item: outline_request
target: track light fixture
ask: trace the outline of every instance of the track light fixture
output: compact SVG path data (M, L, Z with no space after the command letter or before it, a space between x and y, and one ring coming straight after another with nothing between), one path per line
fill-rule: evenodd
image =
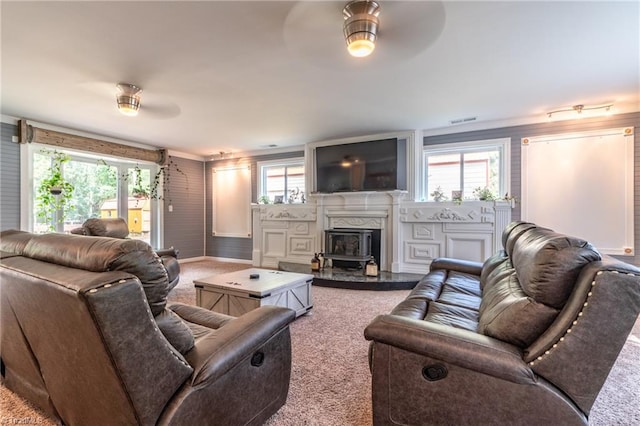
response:
M554 110L547 113L548 118L551 119L554 114L565 112L570 112L574 111L578 114L578 118L581 118L583 111L598 110L604 109L606 113L609 113L614 104L609 104L593 106L586 106L582 104L578 104L573 106L570 108Z
M369 0L355 0L348 3L343 10L343 15L345 20L343 29L348 51L353 57L364 57L370 55L375 48L376 41L379 22L378 16L380 12L380 7L378 2Z
M118 83L117 87L120 93L116 96L118 109L123 114L129 116L137 116L140 105L140 94L142 89L134 85L126 83Z

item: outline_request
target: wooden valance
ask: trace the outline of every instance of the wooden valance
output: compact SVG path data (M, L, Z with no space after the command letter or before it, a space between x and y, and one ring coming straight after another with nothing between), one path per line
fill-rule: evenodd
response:
M63 148L80 150L98 154L110 155L119 157L152 162L165 166L169 158L165 149L150 150L101 140L35 127L29 124L23 119L19 121L19 143L38 143L56 146Z

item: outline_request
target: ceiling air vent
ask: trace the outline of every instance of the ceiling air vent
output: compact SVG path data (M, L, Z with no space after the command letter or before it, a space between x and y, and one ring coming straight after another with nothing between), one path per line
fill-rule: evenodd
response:
M449 121L450 125L454 125L467 123L472 122L477 120L477 117L469 117L465 118L451 120Z

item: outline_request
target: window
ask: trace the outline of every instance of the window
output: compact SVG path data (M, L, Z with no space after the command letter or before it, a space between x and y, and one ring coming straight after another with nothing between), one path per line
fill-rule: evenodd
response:
M258 185L258 199L264 197L268 197L270 203L281 200L286 203L297 203L304 202L306 198L305 185L304 158L295 158L293 159L267 161L258 163L259 176Z
M479 188L488 190L496 197L503 197L508 191L509 138L501 139L437 145L429 145L424 147L424 165L426 180L424 199L431 201L438 201L453 200L457 198L464 200L478 199L477 194L473 193Z
M133 161L118 159L103 159L93 155L30 144L31 175L33 184L29 211L28 228L37 233L54 231L67 233L80 226L88 218L109 218L122 217L127 221L129 228L129 237L143 240L154 246L160 246L159 219L158 203L150 198L149 190L152 178L158 170L155 164L138 164ZM38 189L42 181L49 176L54 152L64 154L66 159L61 165L62 176L74 187L72 195L60 210L48 213L44 208ZM53 197L63 196L58 194Z

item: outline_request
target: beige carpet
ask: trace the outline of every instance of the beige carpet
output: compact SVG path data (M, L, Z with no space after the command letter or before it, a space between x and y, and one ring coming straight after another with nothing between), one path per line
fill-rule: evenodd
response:
M375 292L314 287L314 308L310 313L297 319L291 326L293 358L291 385L287 404L265 424L269 426L292 425L340 425L371 426L370 378L367 362L368 343L363 338L363 329L378 314L387 312L407 295L408 291ZM633 334L628 341L593 407L590 418L590 425L640 425L640 324L638 320ZM195 293L192 283L193 279L247 268L249 265L206 261L183 264L180 283L169 296L172 301L195 304ZM52 422L4 387L0 387L0 424L20 422L53 426Z

